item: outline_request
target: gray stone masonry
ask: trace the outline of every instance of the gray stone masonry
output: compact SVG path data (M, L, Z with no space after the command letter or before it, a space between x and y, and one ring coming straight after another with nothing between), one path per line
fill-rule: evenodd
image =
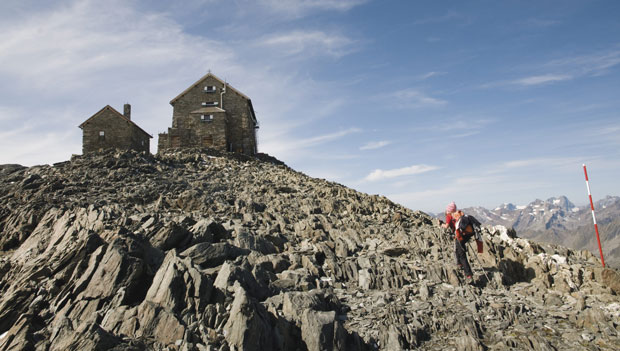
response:
M83 154L100 151L113 148L125 150L133 150L143 152L149 152L151 136L130 120L108 105L78 126L83 130Z
M246 96L215 76L209 73L170 102L173 107L173 114L172 127L168 128L168 132L159 134L158 147L158 153L169 149L195 147L209 147L224 151L231 151L251 155L257 152L256 133L257 123L255 118L251 100Z

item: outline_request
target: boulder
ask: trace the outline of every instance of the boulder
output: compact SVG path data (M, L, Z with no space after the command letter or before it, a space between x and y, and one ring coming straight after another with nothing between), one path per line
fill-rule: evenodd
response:
M174 248L181 250L187 247L192 240L192 234L186 229L175 223L171 223L166 225L157 231L149 240L153 246L161 250L166 251Z
M210 299L213 287L212 281L198 270L189 259L181 259L173 249L166 256L160 268L153 279L152 283L145 297L145 302L150 302L167 310L176 313L184 312L195 313L203 310Z
M607 287L611 289L616 295L620 295L620 273L613 269L608 268L603 270L601 274L602 278L602 283Z
M336 318L336 311L315 311L307 308L302 314L301 319L301 328L302 338L306 346L308 351L317 351L346 350L346 333L340 323Z
M248 350L252 349L259 350L271 350L275 349L276 342L273 333L269 315L262 305L259 304L247 295L241 284L236 284L234 291L234 300L230 312L230 316L224 328L226 339L229 345L239 350Z
M203 268L209 268L216 267L223 264L226 260L233 260L240 256L246 255L250 254L250 250L241 248L227 243L212 243L204 242L194 245L181 253L180 254L182 257L190 257L193 262Z

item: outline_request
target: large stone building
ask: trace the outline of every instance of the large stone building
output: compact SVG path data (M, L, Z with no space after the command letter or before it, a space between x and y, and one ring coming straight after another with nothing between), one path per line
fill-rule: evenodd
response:
M114 148L127 150L131 149L137 151L150 152L150 140L151 136L131 120L131 106L125 103L123 115L109 105L106 106L78 126L83 130L83 154Z
M171 149L194 147L207 147L224 151L229 151L252 155L257 152L257 145L256 132L258 124L250 98L209 72L171 101L173 108L172 126L167 133L159 133L158 152Z

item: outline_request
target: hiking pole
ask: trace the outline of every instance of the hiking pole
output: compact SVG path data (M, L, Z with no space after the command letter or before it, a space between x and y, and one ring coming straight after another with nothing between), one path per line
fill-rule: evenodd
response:
M471 248L475 257L482 271L486 278L489 283L491 282L482 265L481 262L478 257L476 252L471 246L471 242L469 242L470 245L467 247Z

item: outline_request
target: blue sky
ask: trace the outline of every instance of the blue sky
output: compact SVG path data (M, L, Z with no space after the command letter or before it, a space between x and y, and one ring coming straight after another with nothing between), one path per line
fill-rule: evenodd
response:
M367 193L380 194L415 210L438 212L452 199L460 206L494 207L504 202L524 204L538 198L566 195L578 205L588 202L581 164L587 163L594 199L620 194L618 180L620 173L620 1L419 1L337 0L190 0L186 1L92 0L43 1L2 0L0 10L0 163L17 163L29 166L66 160L81 152L81 130L76 126L108 104L122 111L123 103L132 103L132 119L152 135L152 152L156 152L157 135L172 124L170 100L210 70L252 99L260 124L259 151L269 153L310 176L329 179Z

